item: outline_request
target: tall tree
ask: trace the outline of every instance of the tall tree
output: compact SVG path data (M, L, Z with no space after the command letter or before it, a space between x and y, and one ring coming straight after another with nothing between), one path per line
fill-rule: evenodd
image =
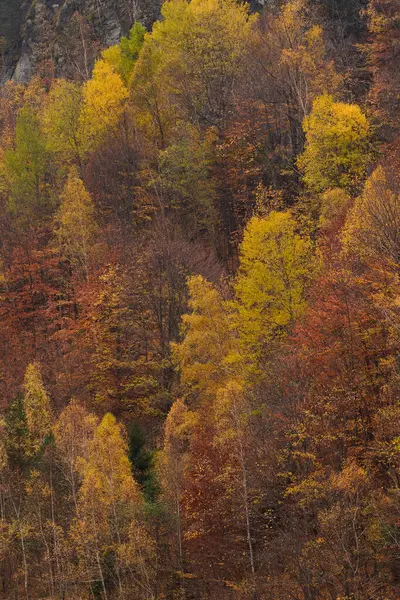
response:
M85 279L88 279L89 269L89 263L90 251L93 244L96 231L96 224L94 214L94 206L90 195L85 188L83 182L79 177L75 169L71 169L69 173L68 178L61 195L61 203L56 217L57 225L57 232L61 254L70 264L72 269Z
M80 117L82 105L82 87L75 83L62 79L54 81L45 102L40 118L45 136L47 149L56 156L61 165L63 161L74 162L80 169L83 164L83 160L87 151L88 141L85 135L85 131L80 124Z
M203 396L212 396L229 375L230 368L228 358L233 343L230 336L229 313L228 308L215 287L201 276L194 276L188 280L190 298L189 307L192 312L183 316L183 325L184 339L172 347L178 360L183 380L187 386L195 392L200 391Z
M247 225L240 249L240 264L235 286L236 299L234 304L236 316L234 320L239 334L241 358L251 371L259 372L260 366L276 340L280 340L305 310L306 302L306 290L313 276L316 264L311 241L307 236L300 236L297 232L296 223L290 213L272 211L267 217L253 217Z
M85 581L89 580L93 591L97 581L105 598L112 589L117 588L121 598L128 598L129 588L134 588L139 597L151 597L152 593L149 562L152 551L152 543L145 531L140 513L142 508L143 502L138 485L132 477L131 469L127 454L127 446L122 428L112 415L107 413L95 431L93 439L89 444L87 458L81 461L82 486L79 493L77 515L70 532L71 540L79 561L80 579L85 589Z
M50 399L45 389L42 379L40 365L37 363L32 363L27 366L23 385L24 395L23 400L29 434L32 454L38 452L46 441L46 437L51 433L51 427L52 413Z
M36 224L54 208L54 192L50 185L52 171L49 157L41 131L39 118L31 108L27 106L21 109L17 118L15 137L15 147L7 150L4 154L5 171L10 193L8 204L9 210L24 229Z
M113 67L107 62L103 60L98 60L94 67L91 79L84 84L83 91L83 102L82 111L80 115L81 135L87 137L89 146L92 150L103 143L107 135L112 134L116 127L123 113L126 101L128 97L128 91L123 82L120 75L114 71Z

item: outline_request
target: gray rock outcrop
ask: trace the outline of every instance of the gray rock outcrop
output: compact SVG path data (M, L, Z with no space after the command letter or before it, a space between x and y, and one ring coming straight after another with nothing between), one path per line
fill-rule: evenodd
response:
M18 82L27 82L34 72L40 72L54 76L79 77L84 78L91 67L99 48L115 44L122 35L126 35L134 21L139 19L149 30L154 22L159 16L162 0L0 0L0 37L4 39L1 80L11 78Z

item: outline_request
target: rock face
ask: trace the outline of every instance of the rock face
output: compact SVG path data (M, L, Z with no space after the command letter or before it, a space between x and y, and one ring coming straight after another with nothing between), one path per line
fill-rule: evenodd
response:
M22 0L0 0L0 37L2 40L2 59L0 76L10 75L10 67L15 61L19 45L20 35L21 19L20 21Z
M134 21L139 20L149 29L154 21L159 17L161 0L0 0L0 37L5 40L1 75L2 80L12 78L18 82L26 82L37 70L55 76L67 76L85 78L100 47L108 46L117 42L121 36L126 34Z

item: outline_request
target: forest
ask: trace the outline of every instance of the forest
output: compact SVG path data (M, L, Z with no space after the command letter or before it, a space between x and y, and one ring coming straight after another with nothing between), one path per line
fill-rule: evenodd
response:
M0 599L17 600L397 600L400 593L400 0L269 0L257 5L232 0L166 0L152 28L133 20L117 45L103 46L94 34L90 19L76 9L59 44L65 55L61 76L44 41L43 58L26 84L8 78L0 87Z

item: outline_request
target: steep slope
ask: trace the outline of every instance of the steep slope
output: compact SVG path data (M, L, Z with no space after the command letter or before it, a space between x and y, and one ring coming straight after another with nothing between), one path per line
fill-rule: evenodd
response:
M84 70L88 65L77 64L84 59L90 65L98 47L115 43L126 33L134 20L140 20L148 29L158 16L161 4L160 0L31 0L27 2L6 0L0 4L0 36L6 40L2 70L2 79L12 78L19 82L26 82L36 70L40 69L58 76L76 75L76 71Z

